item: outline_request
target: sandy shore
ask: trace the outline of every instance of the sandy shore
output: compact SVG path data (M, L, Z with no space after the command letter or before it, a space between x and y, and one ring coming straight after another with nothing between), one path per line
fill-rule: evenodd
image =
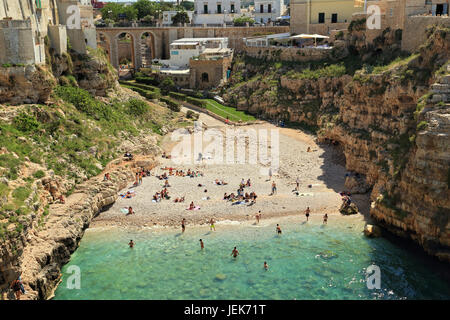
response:
M198 164L176 164L176 159L168 159L160 158L160 165L152 171L152 177L143 177L143 183L137 187L129 186L135 192L135 196L129 199L119 197L113 206L92 221L91 227L114 226L179 226L184 217L188 224L206 224L213 217L217 222L230 220L235 221L255 220L255 214L261 211L263 219L296 215L304 219L304 211L308 205L311 210L311 219L320 219L326 212L329 216L346 218L337 211L342 202L338 192L344 190L346 168L338 161L339 156L332 146L320 146L315 143L314 137L294 129L278 128L270 124L262 124L243 127L242 129L268 129L270 139L270 129L279 129L279 169L270 182L267 172L268 166L261 164L223 164L208 164L208 157ZM170 176L168 180L171 185L168 189L171 199L155 203L152 199L153 194L163 188L164 182L154 176L164 173L163 167L171 167L185 171L189 169L203 172L203 176L194 178L186 177ZM245 188L244 193L254 191L258 196L255 204L246 203L237 205L223 199L224 193L236 193L241 179L247 180L250 177L253 186ZM218 135L223 134L228 127L223 123L202 113L200 119L206 127L216 129ZM169 155L175 144L168 136L163 139L162 147ZM131 206L136 214L126 216L121 210ZM293 192L297 176L300 180L299 196ZM277 183L277 193L270 196L272 180ZM191 201L201 209L195 211L187 210ZM185 196L185 203L174 203L174 198ZM228 185L215 185L214 179L224 180ZM359 198L368 204L368 200L364 195ZM306 152L309 146L312 152Z

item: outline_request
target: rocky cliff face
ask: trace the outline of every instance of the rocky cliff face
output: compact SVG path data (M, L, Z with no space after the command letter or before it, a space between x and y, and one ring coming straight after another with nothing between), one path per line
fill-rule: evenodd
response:
M421 47L419 52L408 58L396 60L385 67L365 67L353 76L339 74L338 70L330 69L332 76L302 79L294 78L287 71L255 75L251 66L238 74L245 76L245 71L253 75L248 82L233 83L223 96L226 102L264 118L273 119L282 119L291 123L299 123L310 129L317 130L319 141L339 143L345 156L347 169L363 176L368 187L363 190L371 189L371 215L381 225L399 235L410 238L417 242L429 253L450 262L450 227L449 223L450 209L450 144L449 73L448 65L449 53L449 29L431 29L429 40Z
M55 54L52 49L47 48L46 53L46 58L47 64L40 66L31 65L23 66L0 66L0 103L16 105L23 104L44 104L48 102L52 92L57 83L64 85L74 85L84 89L96 96L106 96L108 90L116 88L118 77L117 73L108 62L104 53L99 49L95 50L91 49L88 54L78 54L74 52L62 55Z

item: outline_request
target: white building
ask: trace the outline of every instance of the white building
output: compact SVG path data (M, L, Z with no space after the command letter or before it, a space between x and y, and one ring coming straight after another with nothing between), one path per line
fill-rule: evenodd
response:
M177 11L163 11L163 15L162 24L167 26L171 26L173 23L172 18L179 12ZM193 21L193 19L194 11L185 11L187 14L189 18L190 23L194 22Z
M283 15L286 11L286 5L284 4L284 0L255 0L254 3L254 13L253 11L255 21L259 23L263 23L274 22L279 17Z
M222 25L225 23L230 23L237 17L241 16L241 5L240 0L194 0L194 24L201 25L205 24L210 25Z
M160 60L159 62L166 66L170 69L178 69L180 70L189 68L189 60L194 57L198 56L203 53L208 49L215 48L224 49L228 49L228 38L184 38L173 41L170 45L170 60Z

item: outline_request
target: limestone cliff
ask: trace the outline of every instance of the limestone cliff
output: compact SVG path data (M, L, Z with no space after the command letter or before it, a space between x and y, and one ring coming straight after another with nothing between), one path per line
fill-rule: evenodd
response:
M61 55L55 53L54 50L46 45L46 65L6 65L0 66L0 103L16 105L36 103L43 104L49 103L52 92L56 84L67 85L75 85L88 91L92 94L98 96L106 96L108 90L118 87L118 74L108 62L107 58L102 49L89 49L87 54L79 54L74 51Z
M224 101L265 119L283 120L292 125L299 124L309 130L317 132L319 141L338 143L345 156L347 170L362 174L371 193L371 216L387 229L399 235L412 239L418 243L429 253L450 263L450 227L449 223L450 209L450 131L449 84L450 72L448 68L449 52L449 30L445 28L431 28L427 42L413 55L392 60L383 66L372 66L363 62L361 69L350 76L347 66L331 63L315 70L312 63L301 71L291 71L296 66L277 66L263 70L256 62L234 66L232 83L223 92ZM355 41L348 48L356 51L358 37L351 37ZM372 59L371 55L363 54L366 62Z

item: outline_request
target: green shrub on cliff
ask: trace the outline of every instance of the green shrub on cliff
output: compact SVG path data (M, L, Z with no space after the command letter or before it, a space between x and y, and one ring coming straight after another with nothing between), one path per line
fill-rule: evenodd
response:
M294 70L289 71L286 75L288 78L295 79L301 79L316 80L323 77L338 77L343 76L346 72L346 67L342 64L333 64L331 65L316 69L305 69L299 72Z
M149 111L149 107L147 103L144 101L136 99L131 99L127 102L126 107L131 115L140 116L144 114Z
M35 116L24 113L26 112L21 112L19 115L14 118L13 123L16 128L20 131L25 132L30 132L38 130L40 126L39 122L37 121Z

